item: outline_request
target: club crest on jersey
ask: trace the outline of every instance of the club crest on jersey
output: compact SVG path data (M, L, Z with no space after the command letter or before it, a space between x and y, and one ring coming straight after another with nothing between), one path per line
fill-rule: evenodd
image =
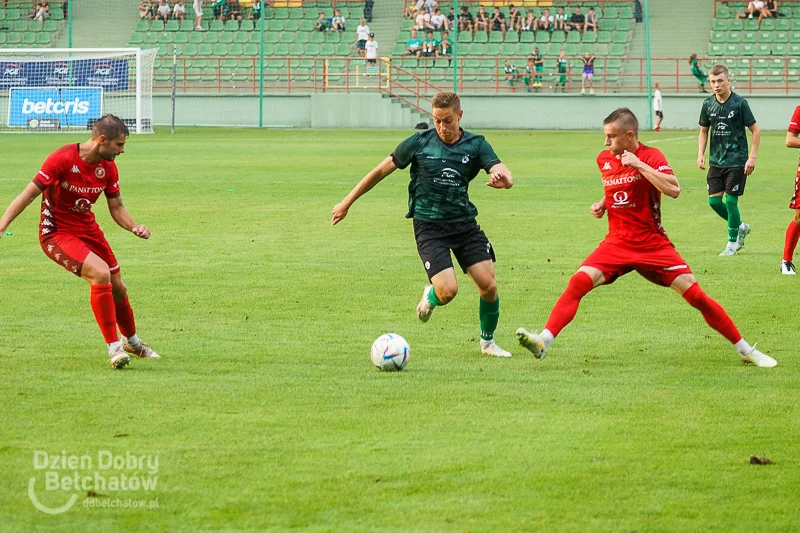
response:
M97 178L102 179L105 177L105 170L103 167L99 167L95 170L95 174Z
M606 161L603 166L602 169L603 171L610 170L612 169L611 164L607 161Z
M464 164L467 164L469 161L469 155L464 155L462 159L462 163Z
M62 182L62 188L67 189L69 188L69 184L66 182Z

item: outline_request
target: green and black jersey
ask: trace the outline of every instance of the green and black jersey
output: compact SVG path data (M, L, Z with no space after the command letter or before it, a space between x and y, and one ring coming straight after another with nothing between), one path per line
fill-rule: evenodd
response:
M493 149L483 136L469 133L462 130L462 137L455 143L449 146L440 139L434 128L415 134L401 143L391 155L396 168L405 169L410 163L409 206L407 218L443 223L450 223L466 221L476 217L478 210L469 200L468 191L469 182L482 170L488 171L500 161Z
M746 128L755 124L756 120L753 115L746 100L735 93L731 94L725 102L721 103L716 99L716 95L712 95L704 101L701 111L699 122L699 126L709 128L709 142L710 166L722 168L731 168L744 167L748 158L748 146Z

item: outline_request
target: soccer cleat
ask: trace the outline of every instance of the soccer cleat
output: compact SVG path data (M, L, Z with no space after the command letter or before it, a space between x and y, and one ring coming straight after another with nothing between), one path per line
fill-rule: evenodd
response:
M424 323L428 321L432 313L435 308L430 302L428 298L430 291L434 290L433 285L426 285L424 289L422 297L416 309L417 315L420 321Z
M481 353L485 355L493 356L498 357L510 357L513 355L511 353L501 348L492 340L485 340L481 339L480 343L481 347Z
M109 355L109 361L112 368L118 369L122 368L130 363L130 358L122 347L120 346L111 353Z
M124 350L129 353L133 354L141 358L160 358L160 355L153 351L149 346L142 342L140 342L137 346L133 346L128 343L127 339L123 338L122 342Z
M728 246L718 255L721 256L729 256L736 255L737 251L736 247Z
M777 366L777 361L773 358L761 352L756 349L756 342L746 354L740 354L742 361L760 367L768 368Z
M745 238L751 231L751 226L747 224L743 223L740 226L736 242L736 249L737 251L744 247L744 243Z
M796 271L795 267L791 261L782 261L781 263L780 270L782 275L796 275Z
M544 342L541 336L537 333L532 333L523 328L518 328L516 331L516 335L521 346L526 348L531 351L535 358L542 359L546 357L546 350Z

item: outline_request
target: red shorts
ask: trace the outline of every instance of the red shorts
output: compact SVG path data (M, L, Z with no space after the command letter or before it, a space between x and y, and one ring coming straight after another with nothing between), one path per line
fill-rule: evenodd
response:
M603 273L607 284L613 283L617 278L634 270L648 280L656 284L669 287L677 277L683 274L691 274L691 270L684 260L668 240L663 247L655 250L643 251L603 241L593 253L589 255L581 265L598 269Z
M41 246L46 255L68 271L80 276L83 264L89 253L93 253L107 263L111 274L117 273L120 267L110 246L101 232L89 233L79 237L73 234L56 232L46 237L40 241Z
M796 177L795 185L794 194L789 204L790 209L800 209L800 167L799 165L798 170Z

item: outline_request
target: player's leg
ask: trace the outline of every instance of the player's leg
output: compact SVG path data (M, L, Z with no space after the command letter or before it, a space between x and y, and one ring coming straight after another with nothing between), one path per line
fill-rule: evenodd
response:
M751 226L743 222L741 216L738 204L739 197L744 194L746 183L746 178L743 167L740 168L726 169L725 184L725 202L728 213L728 240L729 244L726 251L731 247L730 242L734 243L733 247L736 252L744 246L745 237L751 232Z
M113 368L122 368L130 362L130 358L125 352L117 333L116 310L112 291L111 276L109 265L95 253L91 252L83 260L79 275L90 284L90 303L94 315L108 348L110 363Z
M783 259L781 265L781 273L785 275L796 275L796 270L793 264L793 256L800 237L800 208L797 208L792 221L790 222L786 232Z
M500 348L493 338L498 324L500 312L500 302L496 284L495 273L492 260L485 260L467 267L467 272L473 280L478 289L480 298L479 309L481 348L481 352L486 355L502 357L511 357L511 353Z
M161 357L138 337L133 310L130 304L127 292L127 288L122 279L119 271L111 274L112 293L114 300L117 324L123 337L123 347L126 352L136 355L141 358L159 358Z
M582 75L581 88L581 94L583 95L585 94L587 77L586 73L583 73Z
M730 317L721 305L706 294L697 282L692 273L678 275L671 285L689 304L700 311L708 324L732 343L740 355L742 361L761 367L773 367L777 365L776 360L756 349L755 345L751 346L741 335Z
M425 286L422 297L416 308L417 315L420 321L427 322L436 307L447 304L454 299L458 291L458 287L452 261L446 226L423 221L414 220L414 229L418 252L431 284Z

